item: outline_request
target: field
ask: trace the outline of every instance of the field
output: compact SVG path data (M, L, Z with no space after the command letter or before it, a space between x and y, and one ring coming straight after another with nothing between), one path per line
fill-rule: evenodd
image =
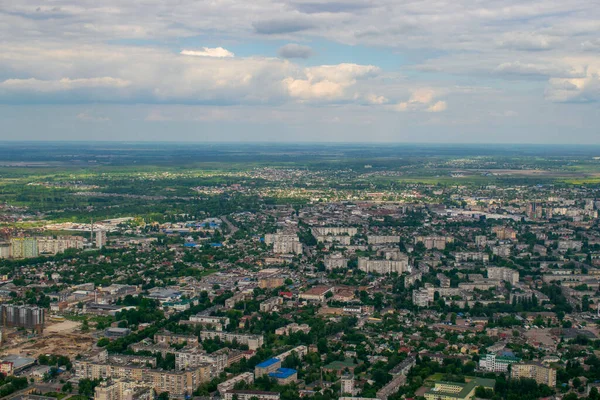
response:
M301 203L316 197L334 200L352 197L361 192L385 192L387 197L416 185L431 185L443 187L469 186L474 187L489 186L508 187L542 185L568 186L573 185L595 185L600 183L600 147L552 146L404 145L336 145L198 144L123 144L63 143L59 144L7 143L0 148L0 209L4 205L0 226L33 229L43 227L42 221L62 222L67 221L80 222L126 216L138 216L147 222L164 220L165 215L208 213L212 215L223 215L243 208L251 211L256 198L275 198L280 202Z

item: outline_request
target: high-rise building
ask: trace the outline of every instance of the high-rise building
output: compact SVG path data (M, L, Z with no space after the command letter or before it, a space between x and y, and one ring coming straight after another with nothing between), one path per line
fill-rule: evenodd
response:
M514 285L519 282L519 271L515 270L505 267L487 267L488 278L491 279L500 280L508 282Z
M509 366L520 361L521 360L515 357L503 356L498 356L494 353L485 355L480 358L479 366L482 370L492 372L506 372L509 370Z
M107 231L98 230L95 234L95 244L96 248L102 249L106 244L107 237L106 232Z
M12 257L16 259L38 257L38 248L37 239L34 237L25 237L23 238L11 238L10 240L12 255Z
M45 309L32 306L20 306L16 305L2 304L0 307L0 321L2 326L17 327L21 327L29 329L35 329L39 331L43 330L45 318Z
M556 370L534 362L513 364L511 367L511 377L514 379L525 378L534 379L539 384L544 384L550 387L556 387Z
M8 242L2 242L4 243L0 243L0 259L7 259L12 257L11 244Z

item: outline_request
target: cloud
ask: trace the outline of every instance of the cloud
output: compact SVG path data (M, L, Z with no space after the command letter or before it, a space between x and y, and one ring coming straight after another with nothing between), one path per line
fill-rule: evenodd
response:
M9 63L14 70L21 70L23 74L34 74L33 78L9 79L0 83L0 103L18 102L23 103L89 103L93 102L225 105L243 104L266 105L277 105L292 102L352 102L363 104L367 93L372 93L367 81L377 76L381 70L376 66L344 63L331 65L320 65L304 68L286 59L263 57L222 57L175 55L166 49L133 48L113 46L97 47L93 50L85 48L67 51L49 48L33 53L27 48L21 49L16 46L6 53L15 56ZM110 72L110 77L73 78L73 76L91 75ZM34 68L43 60L47 60L44 69ZM14 52L21 52L26 56L22 59ZM364 83L364 87L358 87L359 82Z
M384 96L373 94L371 93L366 96L366 99L368 104L379 105L387 103L389 100Z
M88 111L80 113L75 117L79 120L89 122L106 122L110 121L110 118L103 116L99 116L95 115Z
M553 48L556 41L557 40L547 35L541 35L536 33L524 32L510 32L505 34L500 42L500 46L506 48L524 51L540 51L549 50Z
M370 65L344 64L337 65L328 65L306 68L304 71L305 77L296 79L291 77L284 79L284 83L290 96L302 100L316 100L320 99L339 100L346 98L346 89L354 85L359 79L363 79L377 75L381 71L378 67Z
M296 58L307 59L312 55L312 51L311 47L297 44L290 43L283 46L278 50L278 55L283 58L291 59Z
M130 81L118 78L108 77L99 77L95 78L63 78L55 80L40 80L35 78L19 79L8 79L0 83L0 89L19 91L50 92L59 91L66 91L78 89L101 88L125 88L131 85Z
M307 19L302 17L294 17L296 18L273 19L263 20L257 21L252 24L255 32L259 34L270 35L289 34L308 30L315 27L314 23Z
M442 100L434 101L437 95L436 91L430 88L420 88L412 91L412 93L408 101L398 103L390 107L391 109L402 112L413 111L441 112L447 109L447 102Z
M549 100L556 102L583 103L596 102L600 101L600 75L591 73L584 78L550 78L549 85L545 92L545 97Z
M223 58L234 57L234 53L227 50L222 47L213 48L203 47L202 50L182 50L180 54L189 56L210 57Z
M507 62L499 65L492 71L496 74L516 78L522 78L526 79L533 78L542 78L561 73L561 70L551 65L534 63L523 63L519 61L514 62Z
M351 13L375 7L375 5L366 1L323 1L319 2L309 1L303 2L299 1L292 4L300 12L311 14L316 13Z
M444 101L438 101L428 107L427 110L429 112L441 112L446 110L447 108L447 103Z

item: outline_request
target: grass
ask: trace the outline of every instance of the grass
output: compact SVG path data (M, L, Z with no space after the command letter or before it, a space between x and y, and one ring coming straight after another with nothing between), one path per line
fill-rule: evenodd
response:
M68 396L68 393L49 392L48 392L44 394L45 396L57 398L59 400L61 400Z

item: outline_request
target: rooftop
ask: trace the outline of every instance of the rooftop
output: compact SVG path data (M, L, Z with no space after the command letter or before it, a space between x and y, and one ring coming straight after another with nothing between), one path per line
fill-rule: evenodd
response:
M294 369L286 368L279 368L278 370L270 373L268 375L273 378L279 379L283 379L287 378L298 372Z
M271 358L256 365L257 368L266 368L280 362L281 361L277 358Z

